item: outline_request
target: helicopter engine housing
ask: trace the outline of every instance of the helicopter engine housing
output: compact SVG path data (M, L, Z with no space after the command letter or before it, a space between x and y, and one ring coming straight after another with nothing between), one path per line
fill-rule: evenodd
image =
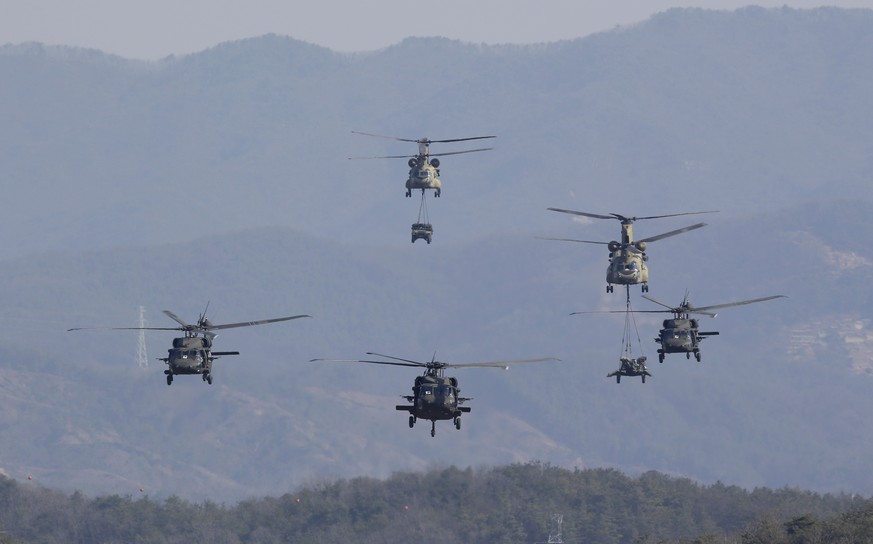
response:
M414 158L410 158L408 162L408 166L413 169L416 165L416 161Z
M621 247L621 244L615 241L611 241L608 245L608 248L610 252L614 252L618 251Z
M438 158L434 158L430 160L431 167L432 166L438 168L440 164L440 162Z
M637 249L642 252L646 251L647 246L646 242L642 241L641 241L634 244Z

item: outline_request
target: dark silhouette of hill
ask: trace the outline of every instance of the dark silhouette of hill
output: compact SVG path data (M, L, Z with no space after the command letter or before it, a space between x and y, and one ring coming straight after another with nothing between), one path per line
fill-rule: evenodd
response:
M0 528L25 542L66 543L146 540L150 542L313 542L353 540L361 542L537 542L549 535L571 542L593 539L601 543L718 541L728 543L756 541L777 543L827 541L865 542L870 539L871 501L845 495L821 495L800 490L760 488L750 491L718 482L706 487L684 478L672 478L653 471L632 478L613 470L571 470L530 462L483 470L443 467L415 473L399 472L385 480L358 478L324 482L305 486L280 496L252 499L228 506L211 501L193 504L174 496L158 501L146 494L88 497L78 493L67 495L0 477ZM563 517L560 530L549 523L556 512Z

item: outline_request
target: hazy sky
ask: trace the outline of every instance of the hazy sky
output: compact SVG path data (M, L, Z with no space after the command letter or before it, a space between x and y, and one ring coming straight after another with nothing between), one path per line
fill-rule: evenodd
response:
M154 59L199 51L223 42L273 33L289 36L344 52L379 49L411 36L441 36L477 43L531 43L575 38L644 20L651 14L674 7L702 7L714 9L734 9L751 3L740 0L684 1L680 0L442 0L428 2L405 0L152 0L0 0L0 44L36 41L51 44L83 46L131 58ZM873 0L762 0L754 4L769 7L813 8L823 5L873 8Z

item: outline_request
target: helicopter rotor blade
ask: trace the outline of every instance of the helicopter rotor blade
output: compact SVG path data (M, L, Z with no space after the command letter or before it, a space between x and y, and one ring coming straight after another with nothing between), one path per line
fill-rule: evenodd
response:
M185 328L182 330L193 328L194 326L187 323L172 312L168 310L164 310L163 313L178 323Z
M641 297L652 302L659 305L669 309L671 311L676 309L674 307L659 301L644 293Z
M468 153L484 151L493 150L493 146L488 148L480 148L460 151L439 153L432 153L428 155L431 157L435 157L453 155L464 154Z
M628 221L632 222L638 220L664 218L687 215L692 215L710 213L716 213L718 210L695 212L689 212L670 214L651 216L628 217L618 214L612 213L608 215L599 214L554 208L546 208L549 210L564 213L600 219L617 219L621 221Z
M635 313L664 313L669 311L667 310L604 310L602 311L578 311L570 313L569 315L600 314L624 314L628 312Z
M489 367L502 368L506 369L508 365L519 364L543 362L554 361L560 361L560 359L549 357L544 358L528 359L520 360L500 361L469 363L465 363L445 364L445 367L458 368L483 367Z
M419 155L396 155L394 156L382 156L360 157L348 157L348 160L361 160L382 159L403 159L414 158Z
M377 361L375 360L351 360L329 359L318 359L311 359L310 362L330 362L353 363L359 363L380 364L396 366L415 367L423 367L428 365L412 362Z
M692 225L683 228L640 240L636 240L636 242L652 242L656 241L683 233L701 228L707 225L705 223L700 223Z
M200 329L209 331L252 326L260 325L297 319L312 317L309 315L303 314L301 315L289 316L285 317L260 320L255 321L226 324L216 325L208 325Z
M582 243L586 243L604 245L608 245L608 242L595 241L572 239L565 238L545 237L541 237L537 236L536 239L557 241L561 241Z
M448 143L465 141L485 139L489 139L496 138L493 134L488 136L484 136L470 137L450 139L433 140L423 139L421 140L422 144L425 141L429 143Z
M149 330L172 331L185 330L184 328L178 327L79 327L67 329L68 332L72 331L87 330Z
M594 218L603 219L613 219L616 217L609 215L603 215L577 211L555 208L547 208L547 210L563 213Z
M366 354L378 357L395 360L396 361L400 361L413 364L419 366L426 366L430 363L425 363L417 361L396 357L377 353L371 352L366 352Z
M773 295L775 296L770 296L723 304L713 305L698 307L692 307L692 311L703 313L702 311L726 308L731 307L749 304L781 298L788 298L784 295Z
M651 216L631 217L626 219L633 221L642 220L673 217L689 215L693 215L713 213L717 213L719 210L708 210L710 211L687 212L670 214ZM614 216L619 217L618 214L613 214Z
M356 131L350 131L354 134L363 135L382 138L414 143L420 143L420 141L415 139L409 139L390 136L371 133Z

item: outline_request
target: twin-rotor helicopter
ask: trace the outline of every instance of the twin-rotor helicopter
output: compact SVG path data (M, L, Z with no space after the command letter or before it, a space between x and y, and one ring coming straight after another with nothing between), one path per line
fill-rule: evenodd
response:
M508 369L508 365L552 361L559 360L552 358L543 358L520 360L471 363L444 363L436 360L434 356L430 362L422 362L375 353L367 352L367 354L381 359L338 360L334 359L312 359L311 362L339 362L362 363L420 368L425 370L421 376L416 377L412 389L413 395L402 395L409 404L394 406L397 411L409 412L408 426L412 429L420 418L431 422L431 437L435 436L435 422L442 420L451 420L458 431L461 427L461 414L470 412L471 408L462 404L473 399L466 397L461 397L458 378L445 376L445 368L461 368L486 367Z
M491 147L439 153L430 153L430 144L437 143L451 143L475 140L490 139L497 137L492 135L449 139L433 140L427 138L413 139L382 135L355 131L351 131L355 134L370 136L418 144L418 153L414 155L399 155L368 157L350 157L350 159L408 159L409 172L406 184L406 197L412 197L412 190L421 190L423 196L426 190L433 190L436 198L440 197L442 185L440 178L440 160L435 157L463 154L491 150Z
M312 316L306 315L299 315L253 321L225 324L213 324L206 316L206 310L200 315L196 324L189 324L169 310L164 310L164 314L179 323L180 327L89 327L68 329L68 331L85 330L148 330L183 331L185 335L173 339L172 347L168 351L168 357L158 359L168 364L168 368L164 370L167 386L172 385L175 375L200 374L204 383L213 384L212 367L213 361L223 356L239 355L239 351L212 351L213 340L217 335L216 331L227 329L254 326L291 320Z
M608 242L562 238L555 238L539 237L542 239L606 245L609 250L609 263L606 275L607 285L606 289L607 293L612 293L614 285L632 285L641 284L642 292L648 292L648 282L649 278L647 262L648 258L646 252L647 244L656 241L703 227L707 223L699 223L665 233L637 240L633 236L633 223L638 220L642 220L711 213L716 211L688 212L653 216L629 217L613 213L608 215L554 208L547 208L551 211L599 219L618 219L621 223L621 242L615 241Z

